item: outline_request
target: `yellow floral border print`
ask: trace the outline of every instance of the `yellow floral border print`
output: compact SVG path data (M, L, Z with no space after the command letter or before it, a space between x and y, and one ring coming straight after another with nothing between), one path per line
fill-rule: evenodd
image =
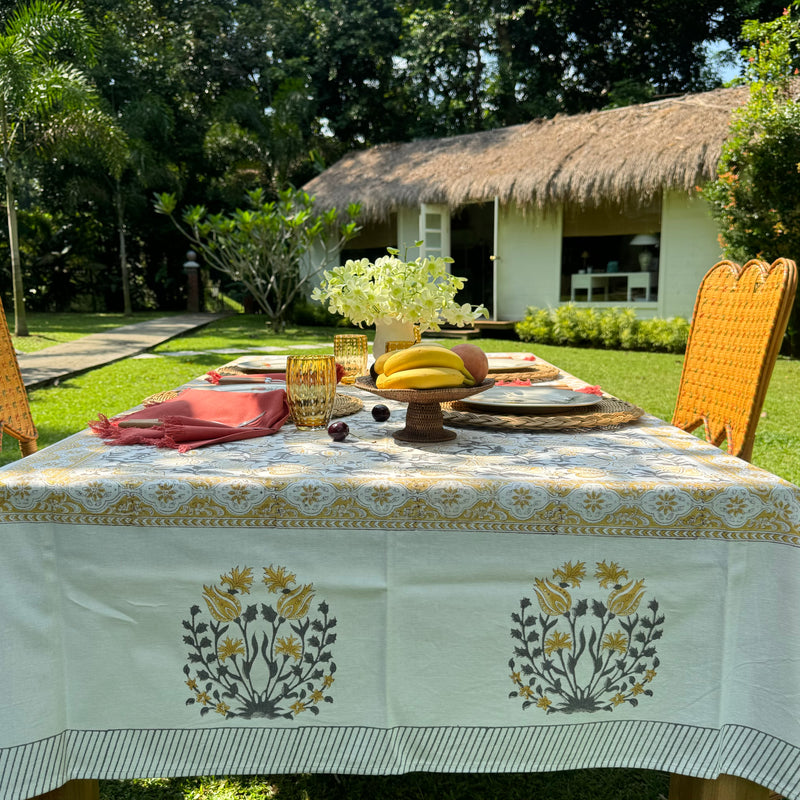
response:
M220 577L220 583L202 586L207 616L197 604L190 608L190 619L183 621L184 643L190 648L183 671L190 695L185 704L199 706L201 715L215 712L226 718L293 718L306 711L316 715L322 702L332 703L331 688L336 670L330 647L336 640L336 618L329 616L328 604L322 600L316 607L319 616L310 617L309 612L316 593L313 584L298 584L295 575L282 566L264 567L262 581L267 592L278 596L268 603L245 603L243 598L253 590L254 575L251 567L235 567Z
M658 601L652 598L647 604L647 612L638 613L646 591L645 579L631 579L627 570L616 563L596 562L594 576L600 588L607 593L603 599L591 599L583 598L576 600L573 595L586 579L586 564L567 562L555 569L549 578L535 578L533 587L539 609L537 614L530 598L521 598L519 612L512 613L511 637L515 640L514 657L509 660L510 677L514 687L508 697L521 699L523 710L533 706L550 713L611 711L625 704L637 706L640 698L652 696L651 682L655 679L659 665L655 642L661 638L665 616L660 614Z

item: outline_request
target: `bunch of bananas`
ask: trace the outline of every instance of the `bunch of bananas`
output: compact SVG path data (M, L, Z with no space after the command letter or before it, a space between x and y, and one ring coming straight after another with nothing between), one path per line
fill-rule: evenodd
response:
M459 355L440 345L420 344L402 350L386 353L378 358L373 366L376 376L376 386L380 389L423 389L468 386L473 386L475 382Z

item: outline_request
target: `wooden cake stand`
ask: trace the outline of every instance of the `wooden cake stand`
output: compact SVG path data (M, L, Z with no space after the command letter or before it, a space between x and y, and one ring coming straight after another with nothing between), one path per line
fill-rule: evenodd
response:
M369 376L362 376L355 379L354 386L384 398L403 402L408 404L405 427L393 433L394 439L407 442L439 442L453 440L457 435L455 431L444 428L444 422L440 403L458 400L484 391L492 387L495 382L493 378L487 378L480 384L470 387L462 387L427 389L378 389L373 379Z

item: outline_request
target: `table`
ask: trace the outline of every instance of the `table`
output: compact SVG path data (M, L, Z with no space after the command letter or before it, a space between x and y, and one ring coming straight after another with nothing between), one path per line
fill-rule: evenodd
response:
M619 429L536 434L460 428L456 440L435 445L407 445L390 438L404 416L397 404L388 423L373 422L368 410L378 399L362 394L366 409L348 419L353 437L343 443L285 426L278 435L188 452L108 446L84 432L0 470L0 673L7 691L0 715L0 798L15 800L48 791L70 779L296 772L394 774L409 771L541 771L593 767L637 767L711 778L723 773L746 778L795 800L800 797L800 643L795 633L800 587L800 489L649 416Z
M571 276L571 303L576 301L576 290L585 290L587 293L586 302L592 302L594 289L603 289L603 300L608 301L609 285L613 279L625 279L627 295L627 302L632 302L634 289L644 289L644 298L648 303L651 298L651 286L653 273L648 271L639 272L591 273L576 273Z

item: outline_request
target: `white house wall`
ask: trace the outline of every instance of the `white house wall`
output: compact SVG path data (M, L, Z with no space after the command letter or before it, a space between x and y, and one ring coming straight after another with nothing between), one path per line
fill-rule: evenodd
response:
M718 240L718 229L710 214L708 204L698 196L690 196L683 192L669 191L663 194L662 209L660 259L659 265L658 316L665 318L676 316L691 317L697 291L704 274L723 257Z
M520 210L515 204L500 207L498 223L498 244L495 265L497 272L497 320L522 320L529 305L545 308L558 305L560 296L561 266L562 209L552 209L545 213L534 209Z

